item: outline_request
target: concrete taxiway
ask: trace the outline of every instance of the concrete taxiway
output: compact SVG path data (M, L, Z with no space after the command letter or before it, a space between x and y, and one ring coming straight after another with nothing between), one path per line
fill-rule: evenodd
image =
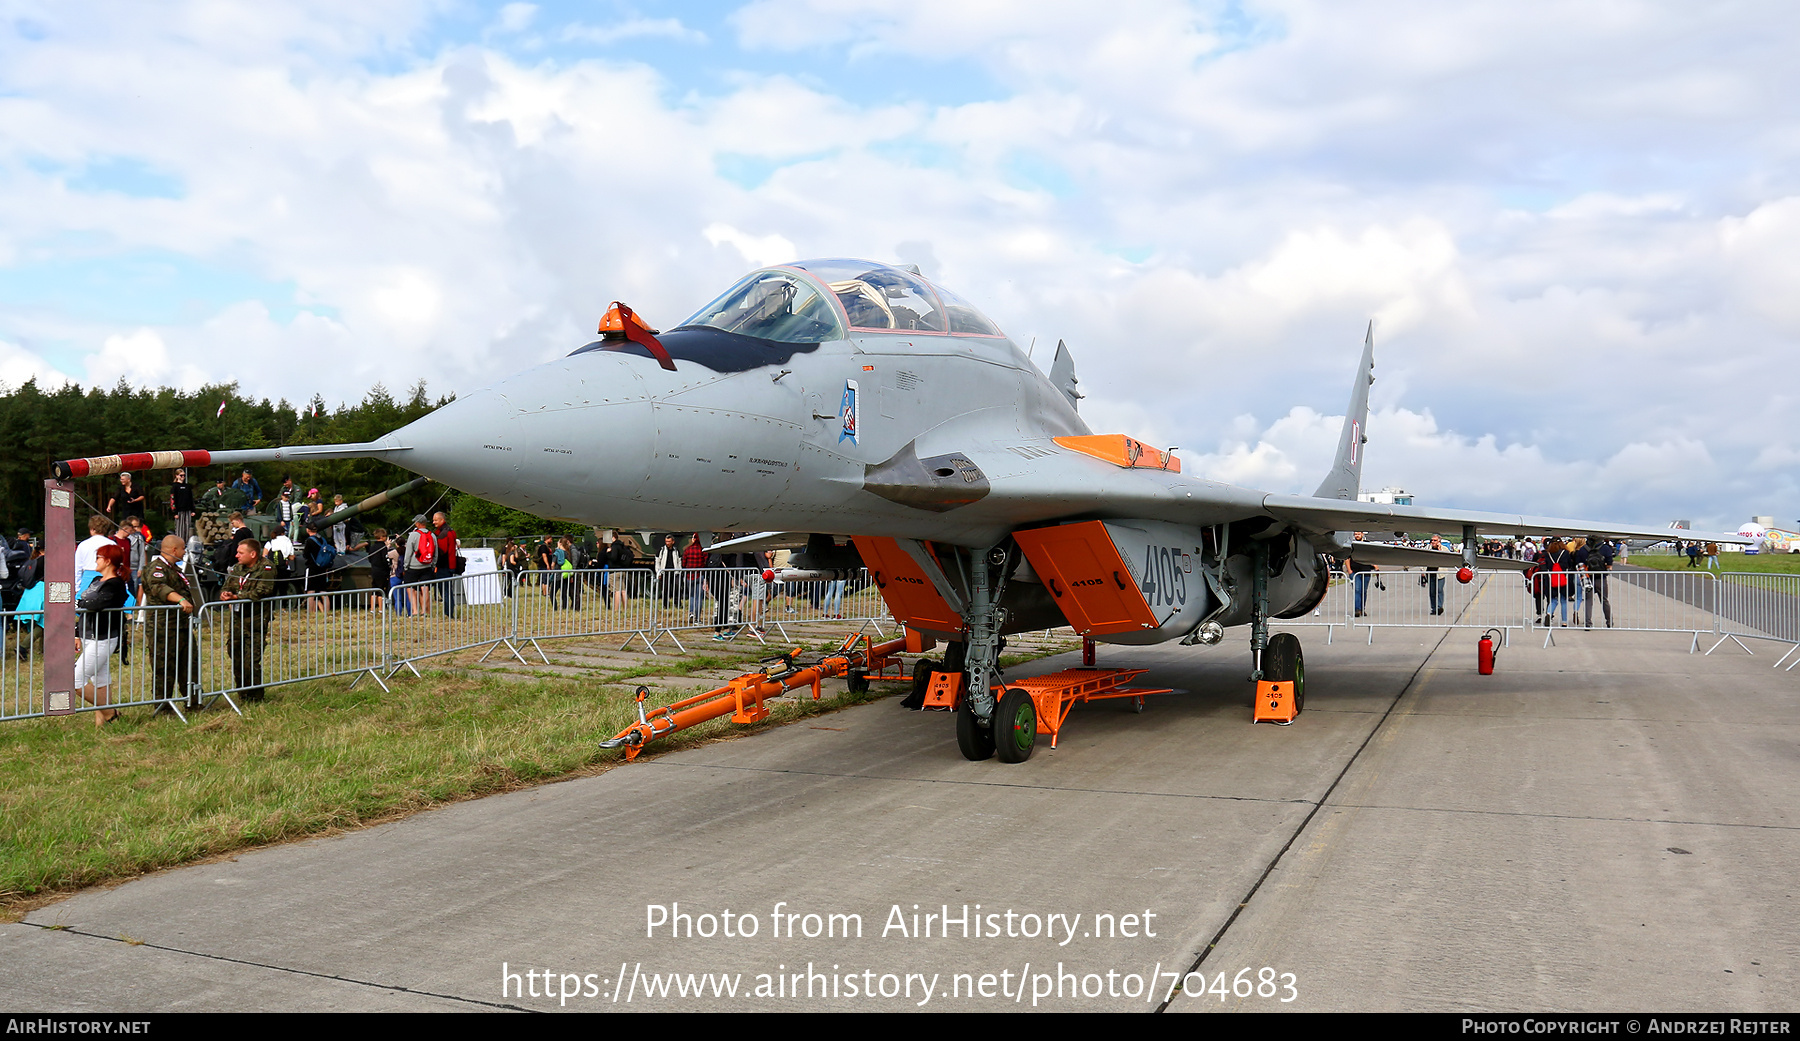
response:
M1307 628L1307 711L1292 728L1248 725L1247 654L1238 648L1102 648L1102 664L1151 666L1140 682L1183 688L1136 714L1117 702L1078 709L1060 743L1019 766L963 761L947 715L907 712L888 700L751 737L656 757L594 777L452 806L358 832L261 851L80 894L0 929L0 1005L13 1010L856 1010L1158 1010L1185 972L1191 994L1168 1001L1168 1010L1785 1010L1800 1005L1800 815L1800 673L1773 672L1769 643L1693 655L1683 634L1558 632L1556 647L1516 640L1491 678L1475 675L1475 631L1380 630L1372 643ZM1068 656L1036 662L1022 673L1066 668Z

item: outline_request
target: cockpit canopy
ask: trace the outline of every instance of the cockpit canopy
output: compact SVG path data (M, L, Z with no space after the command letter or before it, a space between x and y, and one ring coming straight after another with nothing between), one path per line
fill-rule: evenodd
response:
M867 261L820 258L753 272L682 324L709 327L771 341L816 343L845 337L845 330L898 332L1003 337L998 327L963 299L931 283L913 271Z

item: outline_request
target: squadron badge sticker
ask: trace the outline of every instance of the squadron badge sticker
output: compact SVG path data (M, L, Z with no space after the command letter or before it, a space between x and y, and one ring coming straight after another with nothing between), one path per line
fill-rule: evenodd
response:
M854 380L846 379L839 415L841 423L840 443L847 440L854 444L859 444L858 435L858 383Z

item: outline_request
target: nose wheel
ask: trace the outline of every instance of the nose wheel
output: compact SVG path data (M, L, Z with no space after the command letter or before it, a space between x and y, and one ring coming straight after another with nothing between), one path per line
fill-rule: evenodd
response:
M1021 763L1029 759L1034 748L1037 729L1037 714L1034 701L1027 691L1016 687L1006 691L999 701L991 734L999 760L1004 763Z
M964 696L956 711L956 731L958 747L965 759L972 761L984 761L995 756L996 746L994 728L978 719L970 704L971 699Z

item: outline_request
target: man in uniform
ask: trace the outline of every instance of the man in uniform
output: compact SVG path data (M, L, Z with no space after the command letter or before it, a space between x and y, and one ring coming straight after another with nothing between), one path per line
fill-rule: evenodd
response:
M233 507L237 498L227 486L225 477L215 478L215 485L203 493L199 503L199 511L208 514L223 512Z
M267 638L268 608L261 602L275 592L276 574L274 564L263 557L260 543L252 537L237 543L236 562L228 571L219 594L220 600L232 602L228 650L233 662L233 684L245 702L263 702L266 696L262 683L262 658Z
M159 554L151 558L139 577L145 605L177 605L180 610L166 609L152 611L147 624L150 662L153 670L153 689L157 700L166 702L186 695L188 711L198 711L201 707L198 697L189 696L190 617L196 609L195 594L189 579L179 566L186 549L180 537L170 533L161 541ZM166 704L158 712L167 710Z

